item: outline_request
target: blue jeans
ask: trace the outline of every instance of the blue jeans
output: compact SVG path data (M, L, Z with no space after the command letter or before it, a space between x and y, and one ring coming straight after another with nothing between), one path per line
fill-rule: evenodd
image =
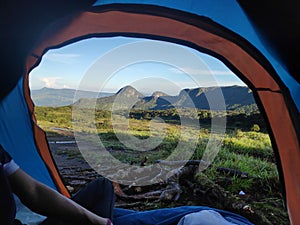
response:
M114 190L112 183L108 179L100 177L93 181L83 188L72 197L72 200L94 213L102 217L109 218L112 220L113 216L113 211L115 199ZM48 218L39 225L64 225L68 223L66 223L58 219L54 218Z

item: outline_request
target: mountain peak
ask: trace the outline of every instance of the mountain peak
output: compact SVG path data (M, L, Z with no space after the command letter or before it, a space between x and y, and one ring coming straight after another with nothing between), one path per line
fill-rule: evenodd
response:
M142 94L136 90L136 89L129 85L127 86L126 86L120 89L116 94L117 95L121 95L127 97L139 97L137 98L143 97L143 94Z

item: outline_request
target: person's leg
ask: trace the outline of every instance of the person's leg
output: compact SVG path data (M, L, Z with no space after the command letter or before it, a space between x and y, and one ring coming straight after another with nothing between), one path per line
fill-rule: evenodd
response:
M115 199L114 190L112 183L106 178L100 177L91 182L74 195L71 200L73 200L82 206L102 217L109 218L112 220L114 203ZM39 225L65 225L67 224L58 219L48 217Z
M100 177L91 182L72 197L72 201L73 200L82 206L102 217L108 218L112 219L113 215L113 210L115 198L113 185L112 184L108 179L101 177Z

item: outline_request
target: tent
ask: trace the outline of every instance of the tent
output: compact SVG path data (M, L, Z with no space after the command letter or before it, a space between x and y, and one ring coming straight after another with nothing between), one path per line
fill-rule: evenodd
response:
M300 20L296 2L231 0L224 1L214 0L102 0L95 1L91 0L44 1L28 0L26 1L2 1L1 6L1 47L0 117L0 143L8 150L23 169L40 181L68 196L69 194L60 176L49 150L45 134L42 129L37 126L34 114L34 105L31 99L28 84L28 76L30 71L39 64L43 55L48 49L60 47L90 37L111 37L115 36L140 37L167 41L184 45L216 57L224 63L251 88L261 111L265 117L281 177L291 224L300 224L300 216L298 212L300 205L300 148L299 144L300 128L299 110L300 106L300 89L299 68L296 61L299 45Z

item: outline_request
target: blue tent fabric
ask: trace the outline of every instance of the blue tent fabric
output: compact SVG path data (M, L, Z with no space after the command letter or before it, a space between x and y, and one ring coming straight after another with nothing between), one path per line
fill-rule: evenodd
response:
M201 211L202 210L213 210L219 213L227 220L231 222L235 223L239 225L254 225L250 221L243 217L237 214L230 212L222 210L212 208L204 206L179 206L181 207L167 208L157 209L145 211L139 211L117 208L114 211L114 219L113 221L115 225L155 225L170 225L177 224L182 217L188 214Z
M24 78L39 61L46 50L84 38L83 36L76 36L72 40L68 35L64 43L59 40L55 42L48 42L46 37L39 36L53 23L60 25L64 24L64 18L70 16L79 17L87 12L95 12L99 9L108 9L111 4L114 11L122 10L121 5L129 7L136 5L137 10L133 13L142 14L146 12L139 12L140 8L156 7L159 12L151 11L151 13L168 17L176 10L191 17L195 16L217 24L216 28L230 31L231 36L225 36L228 40L237 45L250 54L252 50L256 53L251 54L276 82L276 91L265 85L251 86L252 82L246 83L255 91L268 95L267 102L263 102L262 113L266 109L270 111L266 118L271 120L269 125L276 124L270 135L274 149L278 159L278 168L284 171L283 182L287 191L288 209L292 224L299 224L300 218L297 209L300 201L299 188L300 184L299 180L300 150L299 145L300 125L300 87L299 78L291 71L288 63L284 61L281 54L293 58L289 51L285 52L277 52L275 46L266 37L249 12L249 8L240 3L256 1L227 0L225 4L223 0L93 0L63 1L51 1L46 5L35 0L31 0L25 3L15 2L4 4L4 22L3 37L3 55L6 60L1 62L3 66L0 93L0 142L10 153L18 164L28 173L43 183L58 190L57 183L49 166L41 157L41 147L38 143L37 135L33 129L34 122L28 108L24 95ZM188 212L192 212L193 206L186 211L181 213L180 208L143 212L116 210L116 222L120 224L122 219L127 219L129 224L135 224L132 217L145 224L156 224L155 218L165 218L165 225L178 220L177 214L182 215ZM283 38L281 45L290 47L299 43L293 32L288 34L284 32L279 36ZM272 15L273 11L269 11L269 2L262 8L267 12L262 18L269 17L274 20L272 30L277 32L278 14ZM277 95L282 101L281 108L271 97ZM50 31L55 36L60 33L59 26ZM40 43L43 48L41 52L33 52ZM284 23L297 20L287 16ZM295 37L296 42L288 43L291 36ZM158 10L172 12L167 15ZM292 27L296 34L299 27ZM117 30L114 36L123 33ZM236 69L237 75L244 76ZM40 18L39 23L35 23L36 18ZM282 127L277 126L280 120ZM281 123L287 117L286 123ZM165 215L175 220L169 220ZM95 33L87 33L92 36ZM41 43L46 40L45 45ZM184 21L189 24L189 20ZM181 20L178 16L177 21Z
M274 52L269 52L271 48L266 40L259 35L259 33L253 26L236 0L227 0L225 5L223 0L214 1L215 4L211 4L211 0L204 0L200 1L188 0L183 1L179 0L167 0L163 1L155 0L99 0L95 2L94 6L98 6L103 5L116 3L121 4L141 4L156 5L179 10L198 15L207 17L229 29L248 40L253 45L267 58L272 65L282 81L289 90L299 112L300 112L300 84L288 73L287 68L284 68L280 59Z
M29 113L28 107L24 99L23 84L23 79L20 79L17 85L0 103L0 118L6 118L4 119L0 119L0 142L4 149L8 151L18 165L29 174L36 179L54 189L57 189L46 167L44 162L41 158L37 150L33 137L32 122Z

